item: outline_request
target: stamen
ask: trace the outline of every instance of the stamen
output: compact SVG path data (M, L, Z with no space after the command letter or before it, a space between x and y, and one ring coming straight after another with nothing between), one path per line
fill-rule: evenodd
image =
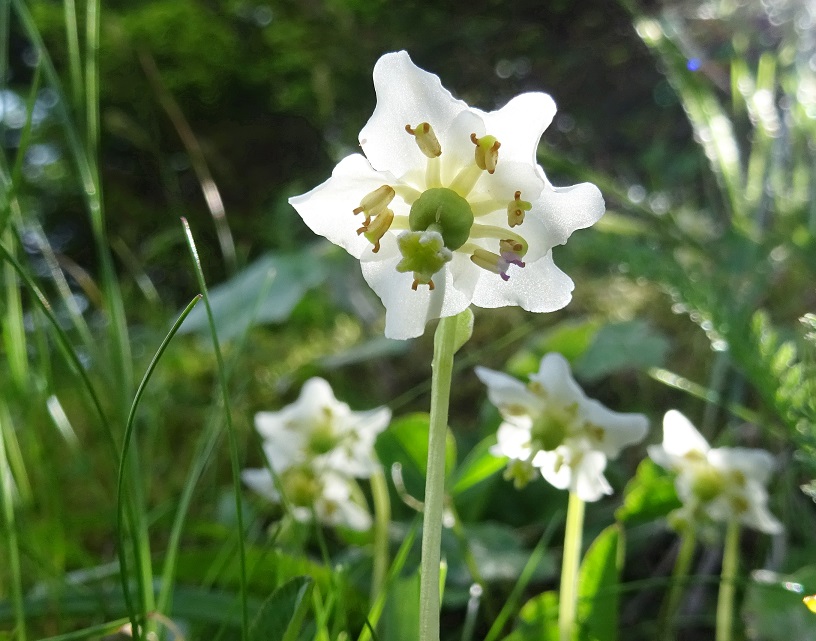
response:
M426 122L422 122L414 129L408 123L405 127L406 131L410 134L415 137L418 146L421 152L429 158L436 158L442 154L441 146L430 124Z
M482 169L475 165L468 165L462 168L450 184L449 188L464 198L469 194L482 174Z
M498 153L501 143L493 136L488 135L478 138L475 133L471 133L471 140L476 147L475 152L475 162L480 169L485 170L490 174L494 174L498 160Z
M509 241L513 241L521 245L521 249L518 253L519 256L524 256L528 250L528 245L525 239L521 236L505 228L491 225L485 225L476 223L471 227L470 234L470 238L493 238L501 241L505 240Z
M387 184L382 186L363 197L359 206L353 210L353 214L365 213L366 219L364 224L368 225L372 217L376 217L381 213L386 210L396 194L395 190Z
M394 213L389 209L387 209L371 220L367 220L357 231L357 235L364 234L367 240L373 244L373 253L377 253L380 248L380 240L389 229L394 218Z
M471 207L475 217L480 217L504 209L505 207L504 203L499 201L490 199L490 200L479 201L471 203Z
M512 228L523 223L525 214L525 212L530 210L533 205L529 202L520 200L521 192L516 190L513 200L507 205L508 219L508 225Z

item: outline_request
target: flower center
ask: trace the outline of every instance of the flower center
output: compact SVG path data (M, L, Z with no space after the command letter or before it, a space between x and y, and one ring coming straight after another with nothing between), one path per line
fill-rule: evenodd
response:
M412 231L423 231L428 230L438 232L443 238L445 247L453 251L459 248L468 240L474 220L474 214L467 200L449 188L433 188L425 191L420 196L411 206L409 218L409 226Z
M576 419L577 406L562 407L551 405L543 410L539 416L535 418L531 430L531 445L533 450L553 451L564 442L571 431Z

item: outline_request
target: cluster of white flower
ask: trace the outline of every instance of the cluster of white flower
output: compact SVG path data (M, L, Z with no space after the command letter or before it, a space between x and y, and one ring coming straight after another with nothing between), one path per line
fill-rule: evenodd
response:
M371 517L356 479L370 477L379 464L375 458L373 446L377 435L387 427L391 418L390 410L385 407L363 412L352 412L348 405L337 400L330 386L325 380L315 377L305 383L296 402L276 412L262 412L255 415L255 426L262 438L268 467L243 470L242 475L243 483L274 502L287 504L296 520L307 521L314 517L323 524L344 526L356 530L367 530L371 525Z

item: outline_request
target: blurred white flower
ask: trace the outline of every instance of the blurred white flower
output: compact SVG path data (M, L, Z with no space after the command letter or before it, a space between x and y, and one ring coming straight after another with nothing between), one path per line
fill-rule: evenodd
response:
M568 489L584 501L594 501L613 491L603 474L608 459L615 459L622 449L643 439L648 429L648 422L645 415L613 412L597 401L587 398L572 376L566 358L552 352L542 359L538 373L532 375L526 385L511 376L481 367L476 367L476 374L487 387L489 399L499 410L504 420L498 429L497 442L490 452L509 459L506 474L520 488L540 473L546 480L559 489Z
M698 523L702 517L721 522L728 522L735 519L750 527L771 534L782 532L782 524L767 510L768 495L765 489L774 468L774 458L766 450L743 448L712 448L686 417L675 409L666 413L663 423L664 435L662 445L648 447L648 454L656 463L676 473L675 486L683 506L670 517L679 526L691 523Z
M243 470L242 479L252 489L276 503L287 502L296 520L307 521L314 515L322 524L340 525L359 530L368 529L372 523L364 498L354 478L370 477L379 465L374 454L374 443L378 434L386 428L391 418L390 410L384 407L369 411L355 412L346 404L336 399L330 386L325 380L315 377L305 383L297 400L279 411L257 413L255 419L256 428L263 439L263 448L269 467Z
M373 455L376 436L387 427L391 418L391 413L387 406L368 411L353 412L347 404L336 399L330 385L322 378L314 377L305 383L297 401L276 412L261 412L255 415L255 426L264 442L264 448L273 471L301 463L308 462L316 467L332 470L340 474L356 477L369 477L378 465Z
M405 51L383 55L373 69L377 104L372 116L359 135L364 155L353 154L340 161L329 180L307 193L289 200L310 228L360 259L364 277L386 306L386 337L405 339L421 335L429 319L456 315L472 304L489 308L517 305L529 311L546 312L563 308L570 301L573 282L553 264L551 248L566 242L572 231L590 226L602 216L605 207L599 190L589 183L554 189L536 160L536 145L557 110L550 96L542 93L523 93L495 112L482 112L451 96L436 76L415 66Z

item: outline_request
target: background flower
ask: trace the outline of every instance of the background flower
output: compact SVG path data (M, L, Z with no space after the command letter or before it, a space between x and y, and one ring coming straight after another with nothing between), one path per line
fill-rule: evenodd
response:
M596 400L587 398L572 376L566 359L558 353L544 355L538 372L532 375L526 385L511 376L481 367L476 367L476 374L487 387L490 400L499 410L504 420L498 429L497 442L491 452L509 459L506 476L514 479L517 486L522 486L534 477L536 471L557 488L568 489L584 501L594 501L613 491L603 474L608 459L615 459L622 449L643 439L648 429L648 421L644 415L612 412Z
M782 524L768 511L766 486L774 467L774 458L766 450L741 448L711 448L706 440L683 414L674 409L665 414L663 425L664 435L662 444L648 447L649 455L655 462L676 474L675 486L679 497L684 505L671 517L679 526L705 519L721 522L728 522L735 519L750 527L771 534L782 532Z

